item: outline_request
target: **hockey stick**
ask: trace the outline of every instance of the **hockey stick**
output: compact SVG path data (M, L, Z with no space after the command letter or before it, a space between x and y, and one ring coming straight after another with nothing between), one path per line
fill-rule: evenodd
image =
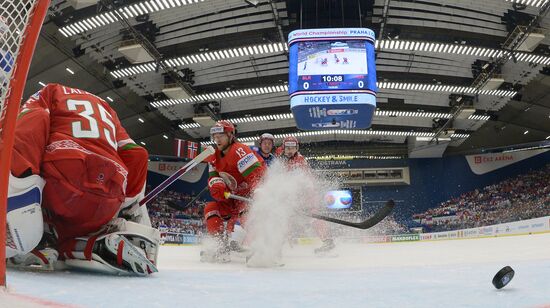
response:
M213 146L209 146L197 156L182 167L156 187L143 198L139 203L140 206L149 202L156 196L174 182L194 167L203 161L209 156L215 153Z
M376 225L391 213L396 203L392 200L388 200L382 208L377 211L374 215L363 221L359 222L351 222L330 217L322 215L316 214L306 214L307 216L318 219L339 224L356 228L361 229L368 229Z
M308 216L313 218L330 222L351 227L362 229L368 229L376 225L391 213L396 203L392 200L388 200L384 206L380 209L372 216L365 220L360 222L351 222L318 214L308 213L303 213L303 215ZM252 199L236 195L227 192L224 194L227 199L229 198L249 203L252 203Z
M173 201L167 200L167 203L172 207L177 209L182 210L188 207L194 203L203 194L208 190L208 186L207 186L201 190L195 197L184 206L182 208L180 205Z

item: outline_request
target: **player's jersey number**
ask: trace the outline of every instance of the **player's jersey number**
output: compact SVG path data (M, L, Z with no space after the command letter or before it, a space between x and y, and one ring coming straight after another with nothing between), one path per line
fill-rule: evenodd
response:
M244 158L242 157L246 156L246 153L243 148L238 148L236 152L239 157L240 158Z
M84 120L72 122L72 133L75 138L99 138L101 137L98 120L102 121L106 126L103 130L103 134L107 142L116 150L117 148L117 144L115 138L116 129L114 124L112 121L112 116L102 105L98 104L96 105L99 111L100 119L96 119L97 115L90 101L69 99L67 101L67 109L73 111L77 111L79 106L83 107L83 110L79 114ZM83 129L83 121L87 121L89 129Z

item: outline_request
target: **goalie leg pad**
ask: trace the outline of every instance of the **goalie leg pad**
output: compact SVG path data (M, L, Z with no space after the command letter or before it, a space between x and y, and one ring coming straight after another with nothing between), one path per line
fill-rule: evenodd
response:
M158 243L140 234L121 232L114 232L100 237L82 238L77 239L75 246L75 251L65 254L67 258L65 262L67 266L76 269L116 275L129 275L146 276L158 271L155 264L152 260L156 259L158 248Z
M42 271L51 271L55 270L56 263L58 258L58 253L55 249L51 248L45 248L40 250L34 249L30 252L26 254L22 255L18 255L8 259L6 262L7 268L14 268L23 270Z
M146 257L145 252L147 244L145 238L138 235L124 235L115 233L106 235L104 245L107 250L112 253L111 258L116 255L116 263L117 267L123 267L139 276L145 276L159 271L158 270L155 265ZM140 246L137 247L132 243L139 240ZM127 238L132 236L132 242ZM105 257L109 257L108 252Z
M6 219L7 223L6 256L8 258L18 255L23 255L28 253L37 246L41 239L43 234L43 220L41 208L42 194L45 182L39 175L33 175L23 178L17 178L10 174L9 176L8 195L8 206Z
M130 221L124 219L116 218L109 223L109 227L112 231L110 232L117 232L125 236L135 245L145 250L147 258L156 264L157 262L158 251L160 243L160 232L156 229L146 225ZM150 244L144 244L146 243L152 243Z

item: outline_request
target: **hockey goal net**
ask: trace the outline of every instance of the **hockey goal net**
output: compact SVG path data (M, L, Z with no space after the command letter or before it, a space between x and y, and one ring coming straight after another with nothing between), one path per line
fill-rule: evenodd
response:
M5 253L6 231L7 193L12 150L14 140L13 136L16 118L18 113L29 67L40 30L48 8L50 0L0 0L0 126L0 286L5 286Z

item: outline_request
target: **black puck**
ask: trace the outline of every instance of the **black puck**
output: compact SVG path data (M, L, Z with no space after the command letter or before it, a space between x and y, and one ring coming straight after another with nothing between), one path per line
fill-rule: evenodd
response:
M507 266L503 268L493 277L492 284L496 287L494 288L500 289L507 285L513 278L515 273L513 269L509 266Z

